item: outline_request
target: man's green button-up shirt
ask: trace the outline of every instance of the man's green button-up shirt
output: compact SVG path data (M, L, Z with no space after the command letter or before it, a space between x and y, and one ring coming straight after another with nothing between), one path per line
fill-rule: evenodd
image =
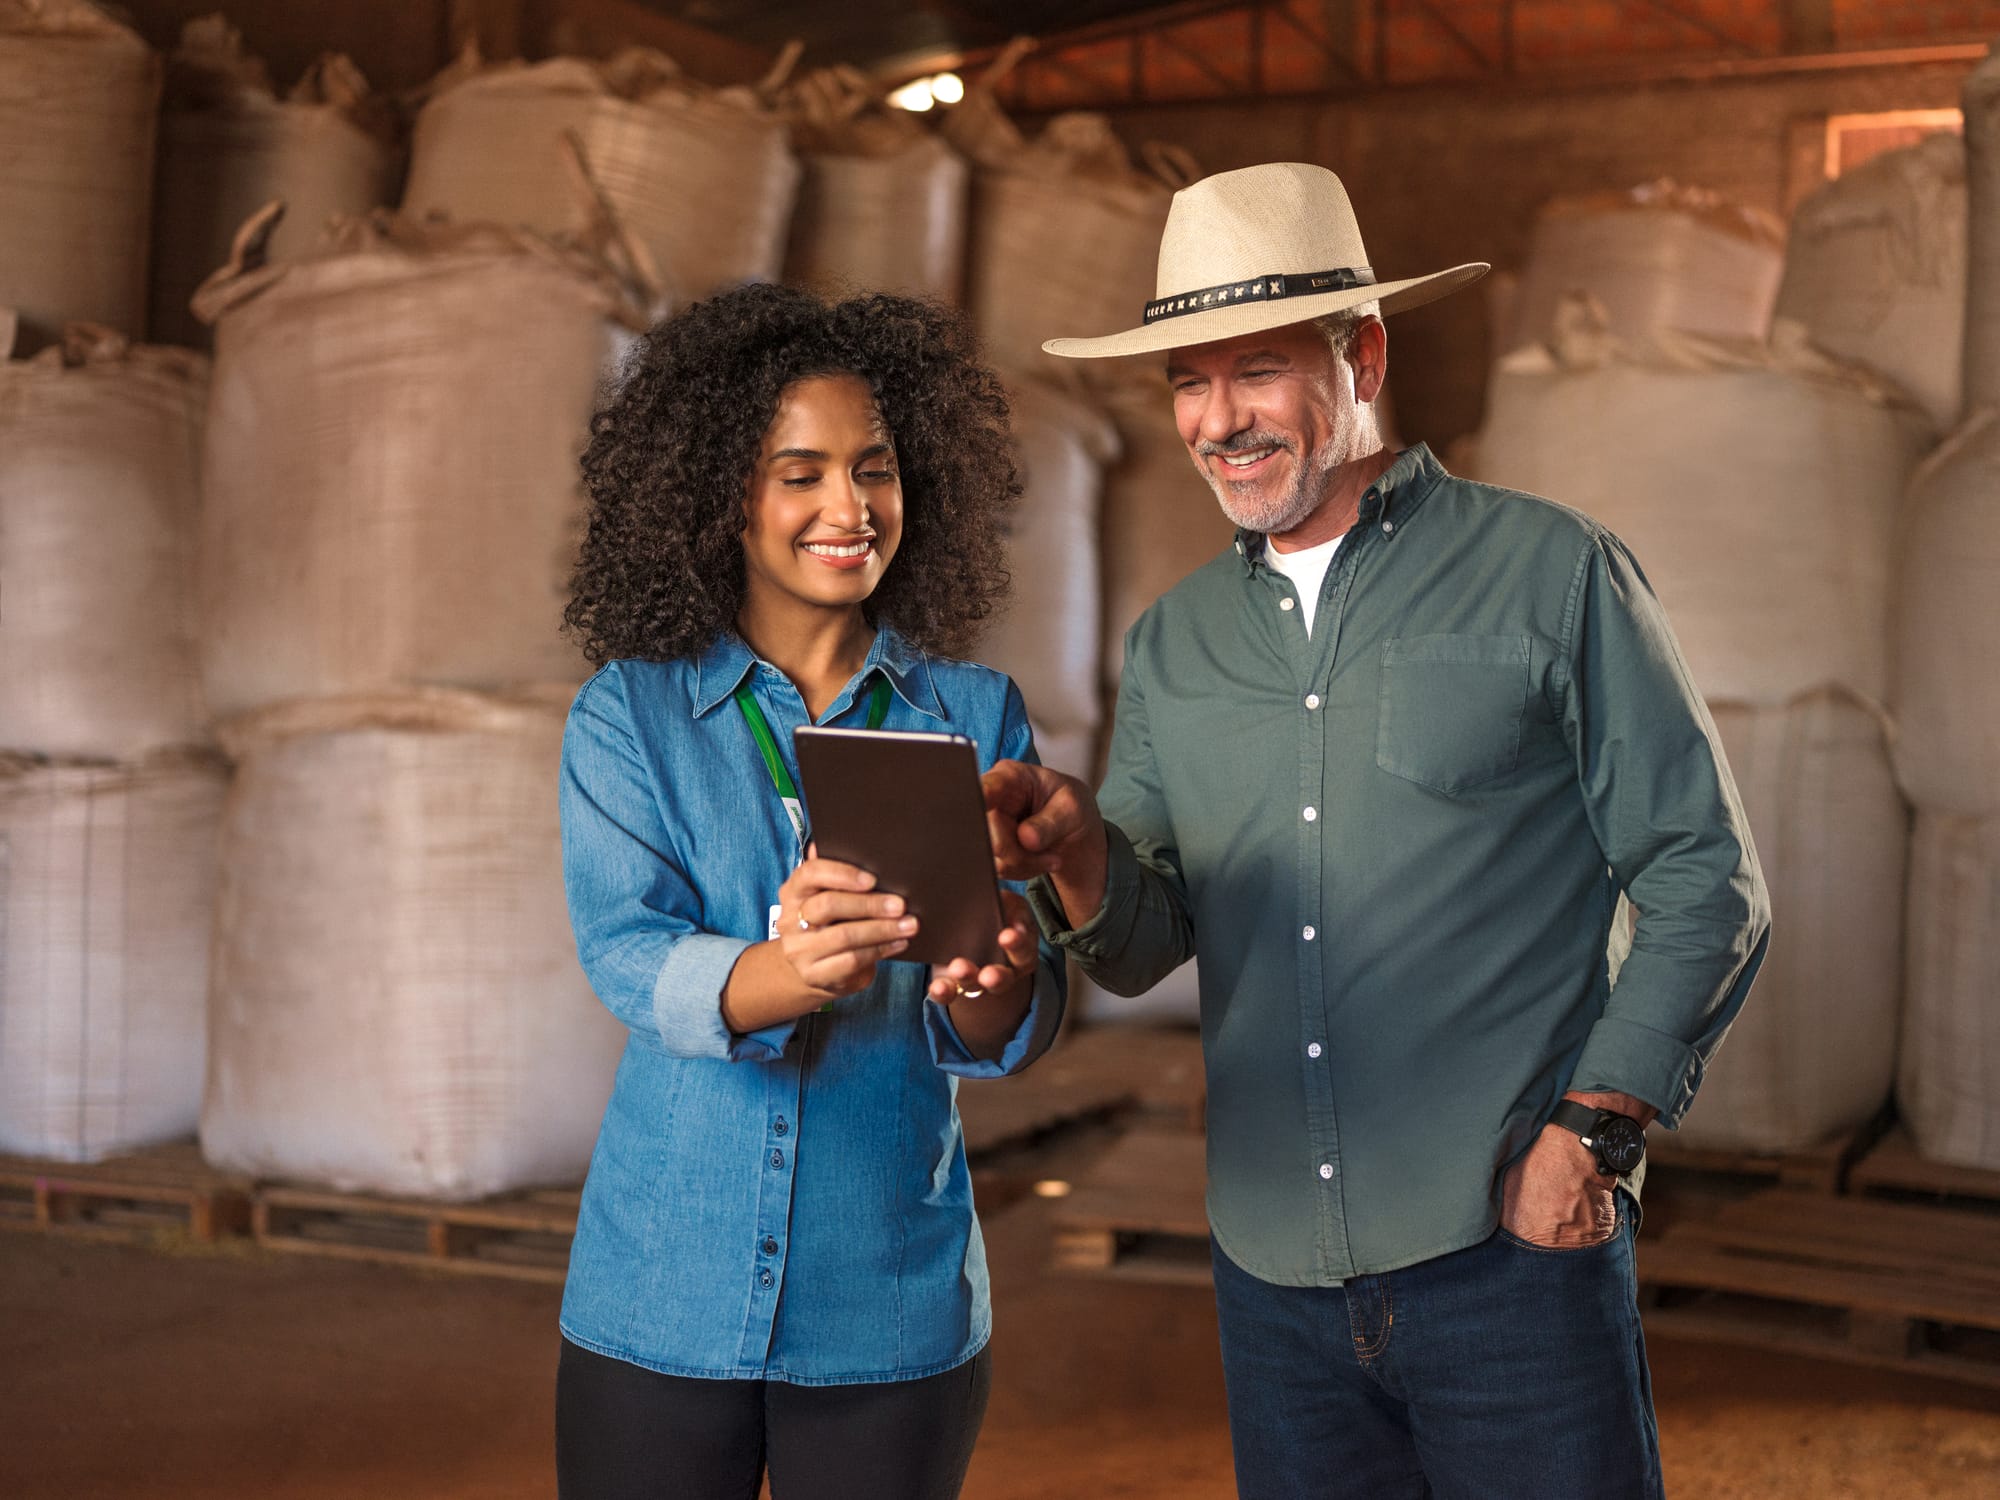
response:
M1263 539L1251 533L1158 601L1129 631L1109 772L1098 801L1112 829L1106 905L1072 931L1044 882L1034 892L1045 928L1107 989L1136 994L1197 953L1208 1083L1209 1220L1221 1246L1242 1268L1274 1284L1325 1285L1414 1263L1480 1242L1496 1227L1502 1171L1528 1146L1566 1089L1623 1091L1677 1124L1763 959L1768 902L1735 786L1659 604L1624 545L1586 517L1543 500L1450 477L1424 446L1405 451L1364 498L1358 523L1325 578L1310 637L1288 579L1262 562ZM1621 889L1640 914L1615 990L1606 969L1607 936Z

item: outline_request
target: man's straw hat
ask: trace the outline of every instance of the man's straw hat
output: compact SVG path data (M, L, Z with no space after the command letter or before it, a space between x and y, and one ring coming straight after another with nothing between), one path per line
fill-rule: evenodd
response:
M1384 314L1430 302L1478 279L1491 268L1485 263L1468 263L1423 277L1378 283L1369 263L1346 191L1333 171L1305 163L1270 163L1206 177L1175 194L1161 241L1155 299L1145 306L1140 327L1103 337L1050 339L1041 346L1050 354L1073 358L1098 358L1139 354L1216 341L1301 322L1377 300Z

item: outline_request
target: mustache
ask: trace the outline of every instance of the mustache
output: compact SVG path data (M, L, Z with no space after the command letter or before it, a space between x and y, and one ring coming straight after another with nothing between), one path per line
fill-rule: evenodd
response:
M1275 434L1252 431L1234 435L1222 442L1203 440L1194 447L1199 456L1225 456L1274 447L1293 452L1293 446L1289 441Z

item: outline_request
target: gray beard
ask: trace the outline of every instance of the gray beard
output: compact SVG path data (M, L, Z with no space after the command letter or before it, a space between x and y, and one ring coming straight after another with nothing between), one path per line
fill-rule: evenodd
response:
M1339 467L1344 444L1335 441L1322 448L1314 466L1295 470L1292 485L1275 506L1250 504L1233 493L1228 481L1215 474L1208 464L1200 466L1225 515L1238 527L1266 535L1288 533L1309 518L1324 499L1331 474Z

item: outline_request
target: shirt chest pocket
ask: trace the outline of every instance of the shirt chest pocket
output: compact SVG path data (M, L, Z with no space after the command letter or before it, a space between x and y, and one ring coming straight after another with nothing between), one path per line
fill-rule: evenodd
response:
M1377 764L1383 771L1452 796L1514 771L1519 759L1523 718L1531 681L1530 639L1526 636L1430 635L1388 639L1381 649Z

